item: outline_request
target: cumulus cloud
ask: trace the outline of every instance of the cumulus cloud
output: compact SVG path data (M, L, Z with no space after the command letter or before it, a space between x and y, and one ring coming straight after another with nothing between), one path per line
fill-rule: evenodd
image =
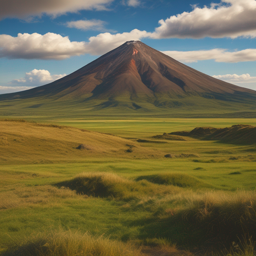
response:
M153 35L146 31L142 31L135 29L129 32L112 34L108 32L98 34L98 36L90 37L88 42L81 41L83 42L70 41L68 37L64 37L58 34L50 33L43 35L37 33L29 34L18 34L17 38L9 35L0 35L0 58L19 59L52 59L59 60L68 58L73 56L77 56L85 54L97 55L101 55L119 46L127 41L134 40L139 40L145 38L149 38ZM232 63L250 61L256 61L256 49L247 49L239 51L235 51L231 52L224 49L211 49L213 50L189 51L164 51L164 53L182 62L196 62L202 60L214 60L217 62L228 62Z
M20 91L26 90L42 85L52 82L66 76L66 74L59 74L51 75L51 73L47 70L42 69L38 70L39 69L34 69L33 71L27 72L23 78L13 80L10 82L4 85L0 86L0 94L6 93L10 93Z
M145 31L141 31L137 29L135 29L130 32L119 33L112 35L114 34L106 33L102 33L94 37L89 38L89 43L87 44L88 48L88 53L96 55L103 54L109 51L114 49L127 41L134 40L139 40L143 38L150 37L151 33Z
M188 63L195 62L203 60L214 60L217 62L235 63L240 62L252 61L256 61L256 49L247 49L239 51L230 52L224 49L211 49L211 50L189 51L163 51L163 53L173 58L182 62L186 62Z
M0 58L3 57L11 59L52 59L59 60L68 58L72 56L78 56L84 54L101 55L117 47L128 40L139 40L150 35L148 32L135 29L130 32L119 33L115 34L107 33L102 33L96 36L89 38L89 42L82 42L70 41L68 37L62 37L60 34L50 33L43 35L37 33L29 34L25 33L23 34L19 33L17 37L13 37L9 35L0 35Z
M9 35L0 35L0 57L5 57L11 59L65 59L71 56L75 56L83 54L87 51L85 51L86 46L85 42L71 42L68 37L63 37L59 34L49 33L42 35L37 33L29 34L25 33L23 34L19 33L17 37L13 37Z
M256 85L256 77L252 76L251 75L247 73L247 74L238 75L236 74L217 75L215 75L213 77L218 79L226 81L230 83L236 84L240 84L255 83L255 87Z
M97 10L106 10L107 7L113 0L65 0L24 0L20 1L14 0L10 0L6 1L1 1L0 15L0 19L8 17L12 17L25 18L31 16L39 16L43 14L47 14L53 16L63 14L69 12L76 12L80 10L90 10L94 9Z
M49 83L59 79L67 75L65 74L59 74L51 75L49 71L48 70L40 69L42 70L35 69L33 71L27 72L23 78L13 80L10 84L14 86L26 86L33 87Z
M172 16L168 19L159 21L160 26L155 31L153 36L156 38L201 38L208 37L217 38L228 37L232 38L243 37L249 37L256 38L256 0L222 0L221 3L216 4L212 3L210 7L205 6L202 8L195 6L191 12L184 12L180 14Z
M71 21L66 23L66 26L70 28L74 28L82 30L104 30L104 26L105 22L100 20L79 20L77 21Z

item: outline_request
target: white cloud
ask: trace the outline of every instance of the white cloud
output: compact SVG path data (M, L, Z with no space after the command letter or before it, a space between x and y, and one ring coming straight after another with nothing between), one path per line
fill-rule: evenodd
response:
M66 23L67 27L72 28L74 28L82 30L104 30L104 26L105 22L100 20L79 20L77 21L71 21Z
M256 61L256 49L247 49L239 51L230 52L224 49L213 49L211 50L189 51L163 51L163 53L173 58L182 62L188 62L186 63L196 62L202 60L214 60L217 62L235 63L240 62L252 61Z
M213 77L218 79L226 81L230 83L238 84L243 83L241 84L251 83L255 83L256 86L256 77L254 77L247 73L247 74L238 75L236 74L217 75L214 75Z
M138 0L128 0L127 3L128 6L136 7L140 5L140 1Z
M175 16L171 16L169 19L159 21L160 26L155 31L153 36L156 38L199 38L210 37L217 38L228 37L232 38L243 37L249 37L256 38L256 0L223 0L218 4L213 4L209 7L205 6L202 8L195 6L191 12L184 12Z
M122 4L128 6L136 7L140 5L141 4L140 0L122 0Z
M4 57L12 59L65 59L74 56L80 55L86 53L85 48L85 42L71 42L68 37L63 37L59 34L49 33L42 35L37 33L29 34L25 33L23 34L19 33L17 37L13 37L9 35L0 35L0 57Z
M32 88L31 87L21 86L15 86L17 87L9 86L0 86L0 94L11 93L21 91L27 90Z
M149 37L151 33L135 29L130 32L119 33L115 34L106 33L102 33L96 36L89 38L89 42L77 42L75 41L71 42L68 37L63 37L59 34L49 33L42 35L37 33L29 34L23 34L19 33L17 37L13 37L9 35L0 35L0 58L3 57L11 59L53 59L58 60L80 55L85 54L101 55L117 47L123 43L130 40L139 40L145 37Z
M94 37L89 38L89 43L87 44L88 48L88 52L91 54L98 55L103 54L109 51L114 49L127 41L135 40L139 40L143 38L149 37L152 34L145 31L141 31L137 29L135 29L130 32L119 33L112 35L114 34L106 33L102 33Z
M53 59L58 60L85 54L97 55L101 55L119 46L127 41L134 40L139 40L143 38L149 38L153 35L146 31L142 31L135 29L129 32L113 34L108 32L99 34L96 36L90 37L88 42L81 41L83 42L70 41L68 37L63 37L59 34L49 33L42 35L37 33L29 34L19 34L16 38L9 35L0 35L0 58L19 59ZM224 49L214 49L210 50L190 51L164 51L164 53L182 62L196 62L202 60L214 60L217 62L234 62L256 61L256 49L247 49L239 51L230 52Z
M39 69L34 69L33 71L27 72L23 78L13 80L10 82L4 85L0 86L0 94L16 92L26 90L42 85L50 83L63 77L67 75L65 74L59 74L51 75L49 71L44 69L38 70Z
M14 0L10 0L6 1L1 1L0 15L0 19L8 17L13 17L24 18L32 16L39 16L43 14L47 14L53 16L64 14L70 12L76 12L80 10L93 10L91 9L100 10L106 10L107 7L113 0L65 0L24 0L20 1Z
M42 70L35 69L31 71L26 73L24 77L19 79L16 79L10 82L11 85L16 86L26 86L33 87L49 83L66 76L66 74L61 74L51 75L49 71L48 70L40 69Z

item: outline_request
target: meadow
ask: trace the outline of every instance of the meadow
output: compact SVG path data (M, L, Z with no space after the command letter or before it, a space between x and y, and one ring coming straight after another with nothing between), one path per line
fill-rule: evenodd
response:
M0 121L0 247L1 255L121 255L253 255L254 241L256 241L256 186L255 182L256 168L256 144L231 144L185 137L180 140L172 140L158 139L153 136L178 131L190 130L200 126L227 127L236 124L248 124L256 126L256 119L188 118L125 118L117 120L106 118L100 120L77 118L49 118L34 118L38 123L18 121ZM85 145L80 150L79 145Z

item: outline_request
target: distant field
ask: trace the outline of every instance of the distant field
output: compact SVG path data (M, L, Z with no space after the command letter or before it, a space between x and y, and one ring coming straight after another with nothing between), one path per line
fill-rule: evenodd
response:
M166 132L170 132L187 130L191 130L196 127L209 126L218 128L223 127L228 127L237 124L247 124L256 126L256 118L148 118L143 117L139 118L125 119L120 118L119 120L103 119L96 120L87 118L75 119L51 119L51 122L63 125L73 126L74 127L112 134L124 137L147 137Z
M254 97L241 99L231 97L224 100L206 98L199 96L195 96L171 98L162 94L148 101L144 99L128 97L107 98L99 99L95 98L91 100L78 98L74 99L45 96L32 98L14 99L7 100L3 97L0 101L0 118L23 118L34 121L43 121L47 120L51 123L52 120L61 119L67 119L71 120L76 119L99 120L128 120L132 119L185 118L256 118L256 107ZM134 107L139 104L140 108Z
M256 119L191 119L151 118L119 120L104 120L64 119L55 118L50 121L46 119L40 122L55 124L53 125L42 125L26 122L0 121L0 251L19 243L26 237L34 236L40 232L65 233L66 231L83 233L87 232L94 237L102 236L108 239L132 243L134 247L142 246L141 251L151 256L154 250L170 251L177 253L181 249L197 252L198 248L203 251L216 249L220 251L225 249L232 250L232 241L239 245L239 239L246 238L247 248L250 248L250 237L255 241L256 199L256 164L256 145L225 144L214 141L206 141L185 137L181 140L164 140L153 138L153 136L176 131L191 130L198 126L226 127L236 124L245 124L256 125ZM80 144L84 144L88 148L76 149ZM235 255L254 255L241 253ZM188 255L179 253L171 255ZM175 244L178 250L174 249Z

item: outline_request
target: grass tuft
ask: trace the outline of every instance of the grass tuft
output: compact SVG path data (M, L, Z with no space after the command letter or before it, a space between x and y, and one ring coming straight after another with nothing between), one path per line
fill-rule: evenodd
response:
M144 196L153 196L171 194L179 192L181 190L178 188L173 186L169 186L161 185L154 184L144 179L144 180L137 181L126 179L114 174L110 173L84 173L79 175L73 179L56 184L58 187L64 186L76 191L79 194L85 194L89 196L108 198L113 198L117 199L126 200L140 198Z
M0 255L3 256L47 256L85 256L83 255L92 256L140 256L142 255L139 250L134 248L129 244L125 244L120 242L114 241L100 237L98 238L94 238L87 234L80 234L79 232L63 231L59 231L61 232L40 233L33 237L31 237L15 244L10 245L10 248L5 252Z
M196 245L202 248L207 247L213 250L224 248L230 248L233 243L240 244L244 237L251 237L252 241L256 241L256 192L251 192L239 191L231 193L216 191L218 192L195 193L177 195L177 198L171 196L165 201L161 201L161 206L157 212L158 216L151 226L156 232L161 233L161 237L172 240L180 246L186 244L190 247ZM178 205L167 210L167 205L175 201L179 202L183 201L183 205ZM180 238L174 233L178 231Z
M59 202L61 199L65 199L76 198L77 196L74 191L66 188L61 188L59 189L53 186L47 185L42 186L22 187L19 187L14 190L7 191L0 193L0 210L7 210L15 208L32 207L38 205L45 205Z

